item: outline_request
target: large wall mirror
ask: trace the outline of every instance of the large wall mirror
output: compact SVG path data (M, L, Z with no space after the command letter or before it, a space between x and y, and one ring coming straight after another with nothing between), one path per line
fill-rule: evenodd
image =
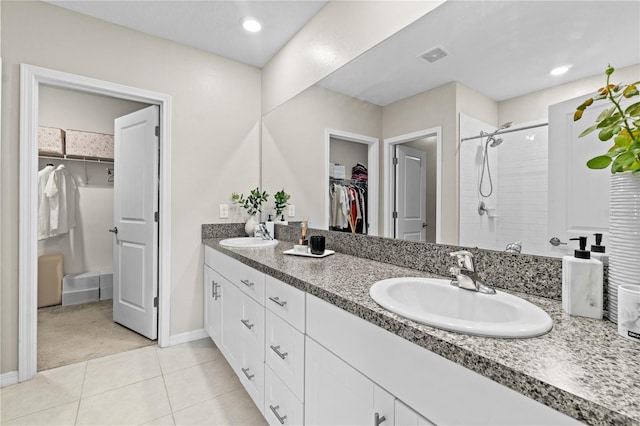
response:
M627 82L640 80L640 41L637 30L640 2L620 1L448 1L313 86L262 117L262 185L268 192L285 188L292 196L298 217L308 216L313 227L423 241L502 250L507 247L536 255L563 255L572 247L569 238L600 231L607 232L609 171L591 171L584 166L587 159L604 151L600 141L576 138L592 117L574 124L570 118L582 99L604 84L604 71L608 63L616 67L613 80ZM568 67L566 74L552 75L549 71L560 66ZM346 211L342 202L346 198L355 208ZM560 245L548 243L555 236Z

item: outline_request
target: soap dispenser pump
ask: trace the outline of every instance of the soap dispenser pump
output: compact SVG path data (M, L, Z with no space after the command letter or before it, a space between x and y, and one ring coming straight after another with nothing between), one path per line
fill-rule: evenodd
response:
M605 251L605 246L601 244L602 240L603 233L595 233L594 236L595 236L596 244L591 246L591 257L600 261L605 265L608 265L609 256Z
M562 257L562 305L564 310L571 315L602 319L603 311L603 265L601 261L591 258L591 253L586 249L587 243L587 237L582 236L571 240L579 240L579 249L574 250L574 256L568 255Z

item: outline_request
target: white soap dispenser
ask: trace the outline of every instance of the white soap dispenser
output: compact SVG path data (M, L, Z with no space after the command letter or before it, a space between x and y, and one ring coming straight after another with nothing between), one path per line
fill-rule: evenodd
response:
M273 217L270 213L268 216L268 220L265 223L266 228L270 236L270 237L275 239L274 226Z
M602 319L603 313L603 265L601 261L591 258L590 252L586 249L587 241L587 237L571 238L571 240L579 240L579 249L575 251L574 256L567 255L562 257L562 305L564 310L571 315Z

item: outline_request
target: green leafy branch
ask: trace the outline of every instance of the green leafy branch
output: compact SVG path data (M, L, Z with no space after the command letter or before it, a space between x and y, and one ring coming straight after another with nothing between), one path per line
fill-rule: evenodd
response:
M266 202L268 198L268 193L265 191L260 191L258 187L254 188L256 189L251 190L250 194L245 198L243 194L238 194L234 192L232 195L232 199L234 204L238 204L242 206L247 212L251 216L256 214L262 212L262 204Z
M289 203L288 202L291 197L292 196L288 194L282 189L274 194L275 208L275 215L276 217L280 216Z
M610 83L611 76L615 70L609 65L606 70L606 85L598 90L598 94L594 97L588 99L579 106L574 115L574 121L582 119L583 112L595 102L604 100L610 102L614 105L604 110L596 119L596 123L583 131L579 137L585 136L599 129L598 138L604 142L613 139L613 145L605 154L592 158L587 162L587 166L592 169L603 169L611 165L611 173L617 173L627 171L640 172L640 102L633 103L623 110L620 104L623 98L628 99L639 95L638 87L640 81L626 85L622 84L615 85Z

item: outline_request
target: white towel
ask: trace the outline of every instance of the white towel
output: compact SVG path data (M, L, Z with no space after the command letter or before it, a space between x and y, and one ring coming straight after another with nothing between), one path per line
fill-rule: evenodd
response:
M38 172L38 240L47 239L50 235L50 227L49 223L50 219L49 210L50 210L49 203L49 199L45 194L45 189L51 174L54 170L54 165L48 165Z
M64 165L60 165L51 173L45 189L45 194L49 200L49 216L50 236L65 234L77 224L75 219L77 194L78 190L75 180L72 175L68 173Z

